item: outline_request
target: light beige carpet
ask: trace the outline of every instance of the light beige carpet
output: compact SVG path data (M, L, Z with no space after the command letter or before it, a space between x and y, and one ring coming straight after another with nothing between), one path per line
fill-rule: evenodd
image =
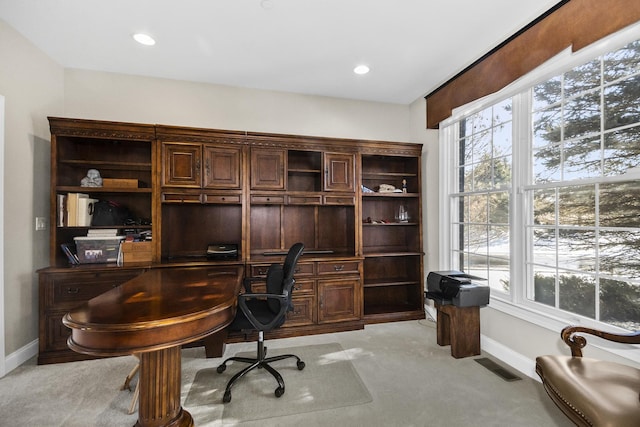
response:
M278 382L267 372L262 369L253 370L237 383L232 390L232 401L223 405L223 422L256 420L363 404L372 401L372 397L353 366L348 355L338 343L268 350L268 356L292 353L298 355L306 364L305 370L298 371L295 359L287 359L273 363L273 367L281 373L285 383L285 394L278 399L274 394ZM227 381L247 364L231 361L223 374L218 374L215 367L199 370L187 395L184 406L188 408L195 407L221 405ZM254 357L253 353L242 353L241 356Z

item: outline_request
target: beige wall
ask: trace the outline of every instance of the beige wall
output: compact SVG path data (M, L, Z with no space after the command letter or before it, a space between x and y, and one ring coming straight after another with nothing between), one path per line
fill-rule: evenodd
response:
M71 69L66 69L65 74L65 116L82 118L162 124L249 131L352 138L409 141L409 107L405 105L365 102L332 98L238 88L225 86Z
M2 21L0 23L0 92L5 98L4 231L4 293L5 353L9 355L37 339L38 302L36 269L46 266L48 262L48 231L35 231L35 216L49 217L49 134L47 116L61 114L63 106L63 69Z

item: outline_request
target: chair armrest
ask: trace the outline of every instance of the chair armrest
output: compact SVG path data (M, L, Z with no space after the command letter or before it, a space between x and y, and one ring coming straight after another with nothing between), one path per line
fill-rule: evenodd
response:
M606 340L614 342L632 344L640 344L640 331L627 334L619 334L602 331L591 328L579 326L566 326L561 332L561 336L563 340L570 348L573 357L582 357L582 349L587 345L587 340L582 336L573 334L582 333L597 336Z
M288 309L288 295L261 293L246 293L238 296L238 304L243 313L256 329L263 331L271 330L275 325L286 313ZM257 320L245 302L250 299L259 299L261 298L274 299L279 301L280 305L280 310L268 324L264 324Z

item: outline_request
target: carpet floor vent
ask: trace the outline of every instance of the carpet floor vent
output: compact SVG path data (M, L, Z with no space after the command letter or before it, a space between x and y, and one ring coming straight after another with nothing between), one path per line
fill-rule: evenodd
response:
M475 361L486 368L506 381L514 381L521 380L521 378L498 364L492 360L488 358L476 358Z

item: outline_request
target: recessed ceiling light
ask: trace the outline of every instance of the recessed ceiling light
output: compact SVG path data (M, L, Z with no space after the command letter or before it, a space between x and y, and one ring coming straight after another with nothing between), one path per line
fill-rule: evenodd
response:
M139 43L144 45L149 46L155 45L155 40L150 36L146 34L142 33L137 33L133 35L133 38Z
M354 68L354 73L361 75L366 74L370 71L369 67L365 65L359 65Z

